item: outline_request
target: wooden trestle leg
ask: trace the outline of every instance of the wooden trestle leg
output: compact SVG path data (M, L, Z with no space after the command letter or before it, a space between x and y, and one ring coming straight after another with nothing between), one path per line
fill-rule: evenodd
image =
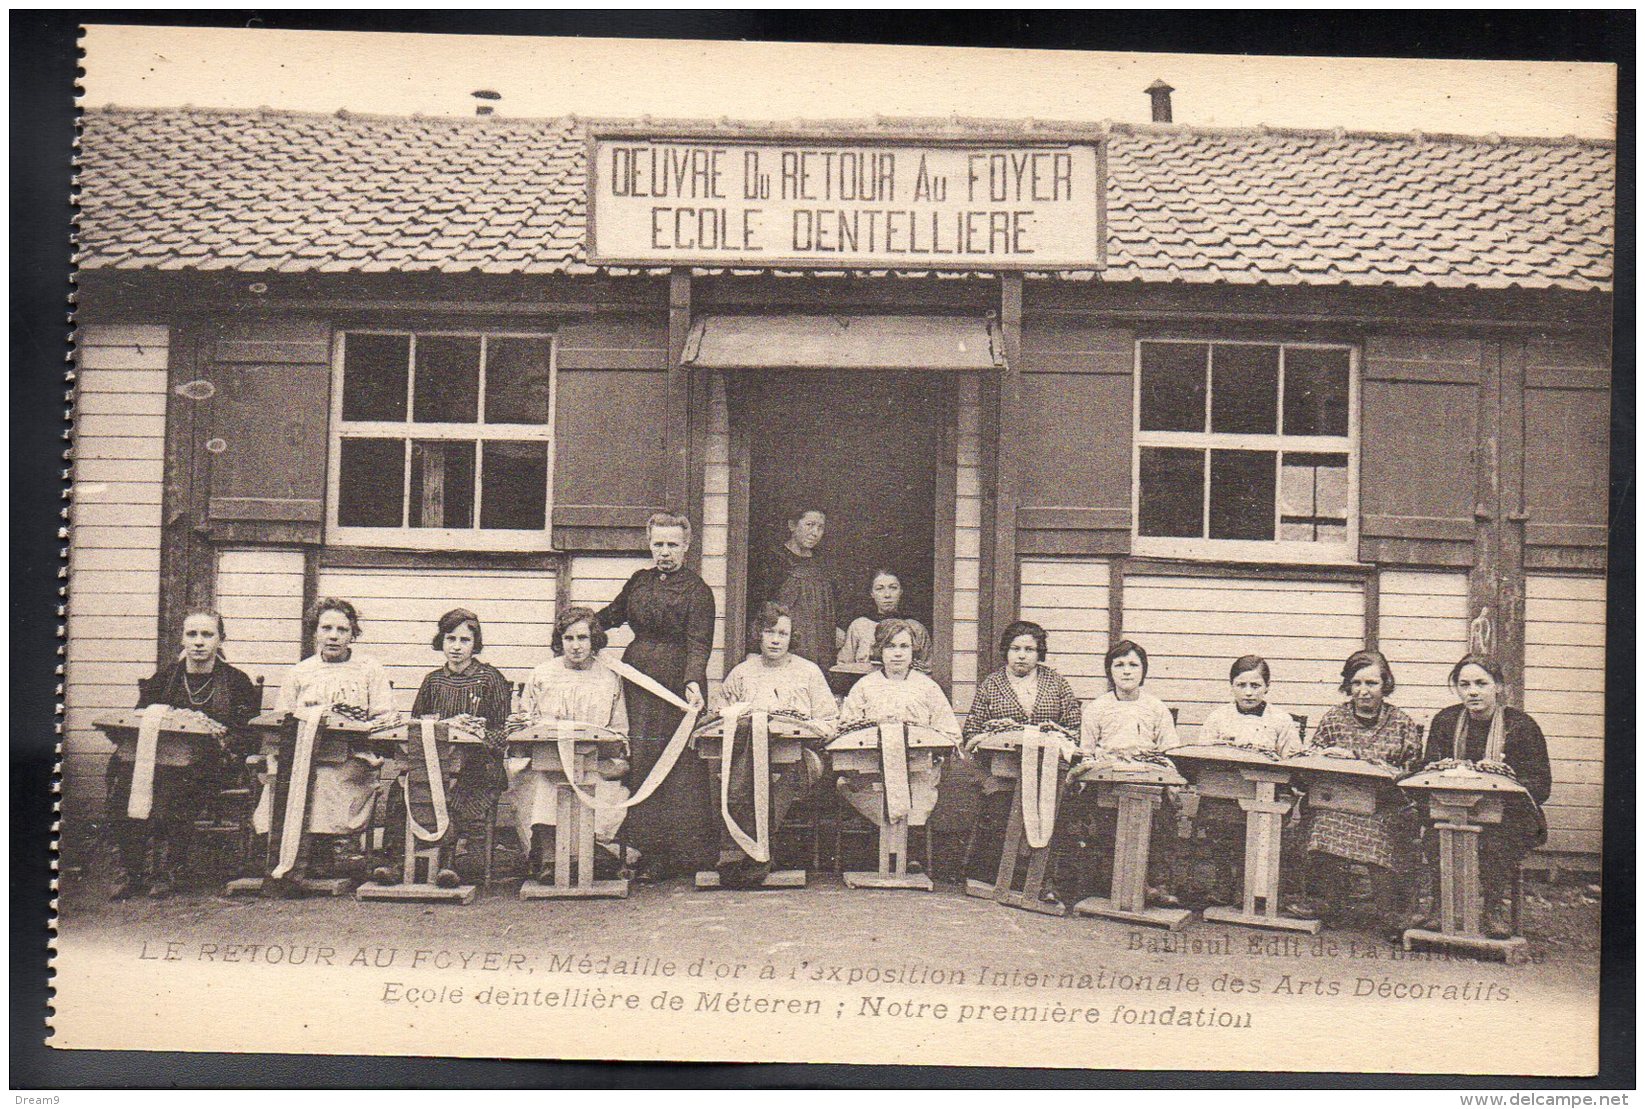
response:
M629 891L628 879L596 880L595 875L595 844L594 812L581 802L565 782L555 785L556 826L554 852L553 881L546 884L530 878L522 884L519 895L522 900L581 898L627 898Z
M1023 809L1022 781L1019 776L1015 781L1012 803L1007 823L1005 839L994 885L968 878L965 891L972 896L991 899L1002 905L1054 916L1063 916L1067 911L1060 901L1045 899L1051 851L1051 847L1034 848L1027 845ZM1018 872L1026 860L1026 867L1020 891L1014 888ZM1059 769L1059 790L1061 785Z
M1283 916L1280 907L1280 877L1283 822L1293 802L1276 798L1277 787L1289 781L1289 773L1250 767L1240 769L1240 774L1253 788L1253 796L1237 801L1246 813L1245 857L1243 903L1240 907L1210 907L1203 912L1204 920L1315 934L1322 928L1319 920Z
M1087 897L1073 906L1076 915L1100 917L1165 928L1174 931L1182 929L1192 914L1187 909L1147 906L1148 878L1152 831L1156 812L1163 803L1165 786L1150 784L1100 785L1099 806L1117 809L1112 879L1110 897Z

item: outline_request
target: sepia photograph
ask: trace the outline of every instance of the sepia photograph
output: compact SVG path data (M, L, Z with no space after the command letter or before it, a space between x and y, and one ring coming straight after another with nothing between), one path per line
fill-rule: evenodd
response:
M66 1050L1582 1077L1600 1070L1602 852L1605 767L1617 210L1617 68L1609 64L89 25L81 40L57 902L48 1044Z

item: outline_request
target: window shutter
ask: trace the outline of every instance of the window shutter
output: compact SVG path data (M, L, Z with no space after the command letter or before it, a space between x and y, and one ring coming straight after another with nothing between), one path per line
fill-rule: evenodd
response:
M1608 511L1611 360L1609 345L1601 336L1554 339L1532 338L1525 352L1525 442L1529 453L1525 470L1527 564L1547 568L1603 568L1608 537ZM1571 449L1547 449L1548 444L1568 444Z
M1362 560L1372 562L1419 562L1441 565L1471 566L1475 531L1474 500L1477 487L1476 450L1484 344L1478 339L1453 335L1399 333L1367 336L1363 360L1359 441L1361 505L1360 530Z
M273 319L222 325L205 361L205 380L210 382L207 452L209 471L208 517L213 538L226 541L320 542L323 537L331 373L330 329L323 321Z
M1077 321L1030 316L1024 327L1021 355L1020 441L1000 448L1019 452L1018 552L1028 554L1123 553L1129 549L1131 525L1132 405L1135 334L1132 330L1097 327Z
M568 324L560 329L558 343L552 522L554 547L563 550L639 550L645 547L644 524L658 509L683 510L667 504L669 386L666 315L651 315L608 315ZM683 509L696 519L695 505Z

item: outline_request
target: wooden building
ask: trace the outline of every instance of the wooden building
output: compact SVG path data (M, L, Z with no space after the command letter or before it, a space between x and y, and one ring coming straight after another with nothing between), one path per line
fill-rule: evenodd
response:
M829 511L828 545L858 607L873 565L892 564L935 633L935 673L963 712L1004 625L1019 613L1048 627L1054 664L1085 698L1101 692L1104 648L1122 634L1151 650L1150 687L1193 726L1226 697L1229 660L1252 651L1272 660L1275 701L1319 719L1350 650L1375 643L1395 664L1398 703L1424 721L1449 701L1445 673L1472 641L1502 659L1519 702L1545 727L1555 772L1549 852L1591 866L1600 846L1615 149L1609 142L921 119L792 127L110 109L86 113L83 140L65 805L71 818L96 819L105 747L87 718L131 699L136 681L173 650L174 618L191 601L214 600L229 622L229 658L275 687L302 654L300 612L315 595L346 595L362 607L362 650L387 662L406 707L427 669L432 621L458 603L484 617L487 659L517 679L545 656L556 607L606 602L643 559L643 522L653 510L683 506L698 527L693 556L720 602L714 676L742 655L751 563L782 538L785 507L814 500Z

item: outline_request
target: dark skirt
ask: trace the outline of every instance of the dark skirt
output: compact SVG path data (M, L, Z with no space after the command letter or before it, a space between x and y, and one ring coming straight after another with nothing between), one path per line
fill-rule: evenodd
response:
M631 809L624 825L622 840L642 853L641 868L662 878L701 869L710 863L716 842L714 816L709 807L709 777L705 764L689 750L683 753L668 777L648 799ZM630 770L625 783L636 792L651 771L684 715L680 710L633 683L623 683L631 742ZM686 644L638 636L625 650L624 661L673 690L683 689Z
M204 813L221 783L219 768L212 760L185 767L155 765L152 811L147 821L130 821L134 824L147 824L153 832L162 830L161 826L171 827L190 824ZM108 764L105 781L106 815L111 823L118 824L128 821L127 813L135 764L112 756Z

